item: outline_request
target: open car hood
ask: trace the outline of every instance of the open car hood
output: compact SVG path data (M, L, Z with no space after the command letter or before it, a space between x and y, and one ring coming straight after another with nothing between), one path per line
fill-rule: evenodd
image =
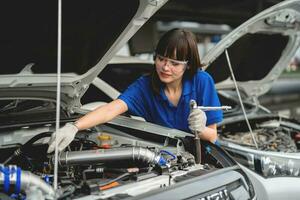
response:
M61 101L64 108L72 112L81 106L80 99L96 76L99 74L113 56L150 17L168 0L141 0L105 1L105 6L102 1L94 0L86 2L79 0L72 1L62 1L62 33L61 66L62 70L61 83ZM0 34L0 49L1 61L0 76L1 80L0 87L0 98L23 98L56 99L57 71L57 2L50 0L41 2L38 0L30 0L23 2L18 2L18 5L11 1L4 1L1 7L0 18L0 23L2 27Z
M288 65L291 59L299 47L300 41L300 5L299 1L285 1L270 8L253 17L234 30L223 39L213 48L209 51L203 59L203 63L206 65L206 69L213 77L216 83L218 89L234 87L225 51L227 50L238 87L242 89L248 96L259 96L265 93L270 89L271 85Z

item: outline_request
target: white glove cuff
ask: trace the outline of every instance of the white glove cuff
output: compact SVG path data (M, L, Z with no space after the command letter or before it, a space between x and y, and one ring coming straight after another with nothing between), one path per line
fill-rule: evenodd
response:
M73 132L78 132L78 130L79 130L74 122L70 122L65 125L65 126L70 128L72 131Z

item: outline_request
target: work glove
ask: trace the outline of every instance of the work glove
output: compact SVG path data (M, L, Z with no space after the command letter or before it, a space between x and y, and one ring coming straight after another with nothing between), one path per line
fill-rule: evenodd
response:
M195 101L193 99L190 103L190 113L188 119L189 129L194 133L202 134L200 133L203 132L206 127L206 123L207 119L205 112L200 109L197 108L197 105Z
M72 141L75 137L76 133L78 132L78 128L72 123L67 123L66 125L59 129L58 130L58 131L53 133L48 143L49 145L47 152L48 153L50 153L54 151L55 147L55 136L57 141L58 146L58 150L59 152L66 148Z

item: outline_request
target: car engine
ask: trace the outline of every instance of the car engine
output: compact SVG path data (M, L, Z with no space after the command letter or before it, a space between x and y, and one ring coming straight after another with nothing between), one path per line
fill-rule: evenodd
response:
M299 152L300 146L300 136L299 127L293 127L296 125L283 119L273 119L261 120L252 120L251 125L254 137L258 146L258 150L278 152L294 153ZM244 121L229 124L222 126L223 132L224 133L220 134L220 139L227 142L231 142L236 144L254 149L256 149L256 147L251 134Z
M190 178L205 174L228 165L225 159L215 157L211 151L212 146L205 156L205 160L200 164L195 164L195 159L193 155L185 150L182 139L154 137L153 141L150 141L146 138L140 138L111 126L103 126L84 131L79 132L74 140L67 148L64 152L59 153L58 158L58 188L55 192L51 185L54 183L54 155L46 153L48 146L47 142L51 135L53 127L49 124L42 127L24 127L16 129L6 129L0 138L1 146L0 185L2 198L13 199L54 199L79 199L88 196L95 199L105 199L112 198L116 199L135 196L155 189L164 188ZM136 134L139 135L148 135L146 134ZM163 140L163 144L159 143Z

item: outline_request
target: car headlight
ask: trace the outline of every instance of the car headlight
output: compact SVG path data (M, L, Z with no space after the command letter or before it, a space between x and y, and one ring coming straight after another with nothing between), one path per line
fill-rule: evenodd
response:
M282 154L276 156L277 152L264 152L251 149L247 149L242 147L232 148L234 145L231 144L231 148L224 146L223 147L229 154L233 156L236 161L263 176L267 178L284 176L295 177L300 177L300 160L296 155L286 154Z
M300 168L300 160L295 159L291 158L278 157L274 156L261 156L261 167L262 175L266 177L279 176L299 176Z

